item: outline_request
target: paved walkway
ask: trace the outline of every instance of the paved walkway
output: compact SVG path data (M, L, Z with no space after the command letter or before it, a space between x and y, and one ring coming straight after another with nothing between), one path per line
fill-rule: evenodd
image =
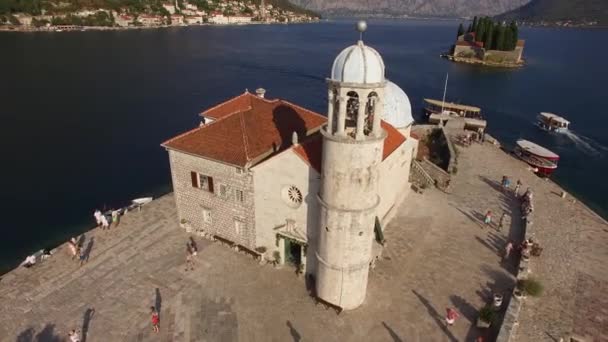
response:
M185 244L188 236L177 224L176 212L171 194L158 199L139 212L127 214L118 228L109 232L94 230L86 234L85 246L92 241L90 261L82 267L70 260L65 245L49 260L30 269L17 269L3 276L0 282L0 341L62 341L70 329L79 328L87 333L86 341L423 341L469 341L480 333L473 327L477 311L487 299L491 291L509 288L515 283L508 265L501 265L498 254L509 234L518 235L520 222L515 218L503 232L480 228L480 216L486 209L511 211L512 199L499 193L495 182L503 175L505 163L520 169L521 164L501 154L498 158L494 147L475 145L461 154L458 173L453 182L453 194L449 195L430 189L422 195L411 194L387 228L386 237L389 243L382 259L371 272L367 300L361 308L338 316L332 311L317 307L308 296L303 283L289 267L277 270L268 265L260 266L251 258L205 240L199 240L199 252L195 271L184 272ZM444 328L442 317L447 306L456 307L463 315L451 329ZM161 334L152 334L148 310L151 305L159 306L161 314Z

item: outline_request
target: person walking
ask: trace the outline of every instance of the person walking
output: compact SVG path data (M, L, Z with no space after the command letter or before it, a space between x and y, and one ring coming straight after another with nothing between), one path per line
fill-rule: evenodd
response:
M74 260L74 259L77 255L77 245L76 240L75 238L71 238L69 242L68 240L68 245L70 250L70 254L72 255L71 259Z
M499 223L497 229L499 232L502 229L505 222L505 220L507 216L506 212L503 212L499 220Z
M118 212L117 210L113 210L111 214L112 220L112 224L114 227L115 228L118 226L119 222L119 217Z
M492 219L492 214L491 210L488 210L484 217L484 223L486 227L489 227L491 223Z
M459 316L458 312L455 309L451 308L447 308L446 313L446 318L445 316L446 323L448 327L452 326L455 322L456 320Z
M78 342L82 341L80 339L79 332L74 329L75 330L71 330L68 334L68 336L70 340L70 342Z
M97 224L96 228L100 227L101 223L101 219L102 215L100 211L101 210L96 209L94 213L94 216L96 220L96 224Z
M519 190L523 184L522 183L520 179L518 179L516 183L516 185L514 189L514 193L515 197L518 197L519 195Z
M503 256L503 260L506 259L508 259L514 247L513 246L513 242L509 240L505 247L505 252Z
M189 241L190 239L189 244L192 256L196 256L198 252L198 248L196 243L192 236L191 238L190 236Z
M109 230L109 223L106 216L104 215L102 215L101 218L102 230Z
M86 254L83 247L82 249L81 247L79 248L78 249L79 253L78 257L79 257L80 266L84 266L82 265L87 261L86 258Z
M160 320L159 315L155 307L153 306L150 307L151 312L151 316L152 328L155 333L158 333L160 328Z

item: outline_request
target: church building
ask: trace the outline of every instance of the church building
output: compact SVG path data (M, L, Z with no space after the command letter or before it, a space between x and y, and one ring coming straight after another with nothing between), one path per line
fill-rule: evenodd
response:
M418 141L409 135L413 121L410 102L404 91L385 77L385 65L379 52L360 41L346 48L335 58L327 84L328 107L325 116L281 99L269 99L262 88L254 94L246 92L202 112L200 126L168 140L161 145L168 151L175 199L180 221L194 231L213 237L250 251L264 251L265 257L271 261L278 251L280 262L293 264L315 279L316 293L320 299L343 309L354 309L363 303L366 292L369 266L373 256L373 247L382 248L377 241L385 219L405 198L409 191L409 177L411 162L416 153ZM360 32L365 30L365 23L359 23Z

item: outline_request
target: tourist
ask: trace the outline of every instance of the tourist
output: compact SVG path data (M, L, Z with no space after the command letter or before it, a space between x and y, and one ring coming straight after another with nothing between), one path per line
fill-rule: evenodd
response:
M193 238L193 237L188 238L190 239L189 246L190 244L191 254L194 256L196 256L198 251L198 248L196 243Z
M102 230L106 230L107 228L109 231L109 223L105 215L102 215L101 218Z
M71 258L73 261L77 254L77 243L75 238L73 236L68 242L68 244L72 258Z
M513 249L513 245L512 241L508 241L508 242L505 247L505 252L503 258L504 259L508 259Z
M522 184L521 180L519 179L518 178L516 185L514 189L514 194L517 198L518 197L519 189L521 188Z
M507 176L502 175L504 176L502 176L501 185L502 189L504 190L506 184Z
M510 185L511 181L509 177L506 177L505 180L505 187L504 185L505 191L508 191L510 189Z
M75 330L73 330L68 333L68 334L70 341L71 342L80 342L80 338L79 333Z
M101 222L102 212L101 214L100 210L95 210L94 214L94 218L95 216L97 226L95 227L99 227L101 225L102 221Z
M115 227L117 227L119 223L119 217L118 212L117 210L113 210L111 214L112 220L112 225Z
M82 266L87 260L86 259L86 254L84 250L85 249L80 247L78 248L79 252L79 260L80 264L78 265Z
M490 226L492 219L492 214L491 210L488 210L484 218L484 223L486 226Z
M446 316L445 320L448 327L453 325L455 322L455 321L459 316L458 312L454 309L450 308L447 308L446 312Z
M153 306L150 307L151 311L151 318L153 331L156 333L160 332L159 331L160 320L159 315L155 307Z
M499 220L499 223L497 229L499 231L503 228L504 222L506 218L507 214L504 211Z

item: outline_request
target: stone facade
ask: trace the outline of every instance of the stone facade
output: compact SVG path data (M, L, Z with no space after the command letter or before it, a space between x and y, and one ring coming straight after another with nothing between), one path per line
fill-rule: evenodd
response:
M308 250L315 250L317 220L319 211L316 196L318 192L320 183L320 175L316 170L306 163L290 149L257 165L252 169L255 187L255 218L256 242L258 246L265 246L269 252L278 251L281 255L281 261L285 260L283 245L277 237L277 233L284 228L288 220L294 220L295 230L307 240ZM286 191L292 186L298 189L302 196L302 203L298 205L286 198ZM307 253L306 258L302 261L307 265L305 269L306 273L314 273L314 253Z
M176 204L180 221L185 220L191 225L194 230L216 235L251 249L255 248L256 240L253 183L254 177L251 171L234 166L213 161L172 150L168 150ZM191 172L213 177L213 193L193 186ZM243 197L243 202L237 201L237 191L242 191ZM225 197L220 192L222 186L227 186ZM205 217L205 211L210 212L210 220Z
M380 198L380 203L377 210L377 216L382 220L394 206L399 204L399 200L403 193L404 189L409 189L409 177L412 160L418 141L408 136L406 141L380 164L379 170L380 174L379 187L378 191Z

